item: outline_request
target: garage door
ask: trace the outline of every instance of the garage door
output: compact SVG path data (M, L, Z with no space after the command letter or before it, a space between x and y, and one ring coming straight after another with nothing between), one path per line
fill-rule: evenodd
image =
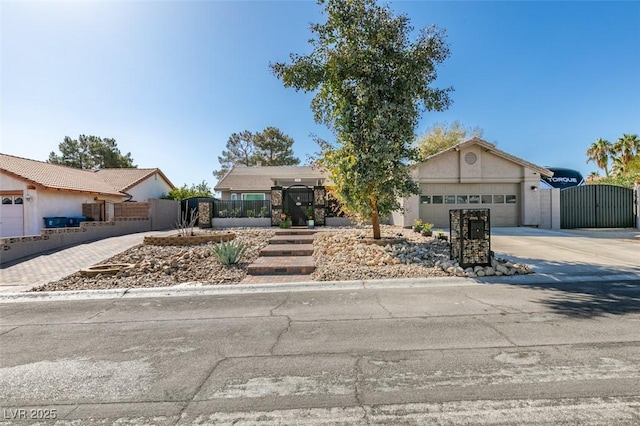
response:
M0 214L0 237L8 237L23 236L23 199L22 195L1 195Z
M490 208L491 227L519 226L520 220L520 184L421 184L420 209L420 218L426 222L434 223L436 227L445 228L449 226L449 210L456 209Z

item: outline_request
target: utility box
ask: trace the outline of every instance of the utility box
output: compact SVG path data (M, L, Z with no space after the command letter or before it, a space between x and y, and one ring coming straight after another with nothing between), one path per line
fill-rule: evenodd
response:
M491 266L490 229L490 209L458 209L449 211L450 221L450 258L458 263L462 268L477 266Z

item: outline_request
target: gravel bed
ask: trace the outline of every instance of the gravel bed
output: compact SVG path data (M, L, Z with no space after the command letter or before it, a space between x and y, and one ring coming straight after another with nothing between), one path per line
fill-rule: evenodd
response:
M337 281L451 276L468 277L532 273L526 265L514 264L502 259L492 259L492 265L485 268L480 267L463 269L449 260L450 242L432 237L426 237L409 229L383 225L381 229L383 238L401 239L403 241L385 245L371 244L372 227L332 228L319 228L315 236L313 257L316 267L311 279L319 281ZM208 285L240 283L247 274L247 266L257 258L261 250L275 234L274 229L254 228L234 228L227 230L236 233L236 239L245 243L248 249L240 264L227 266L220 263L212 254L213 243L190 246L169 246L139 245L109 259L100 264L125 263L136 265L129 270L113 275L82 276L79 271L63 279L34 288L30 291L55 291L145 287L167 287L189 282L195 282Z
M248 265L258 257L259 252L275 233L272 229L236 228L229 231L236 233L236 239L245 243L248 248L240 264L227 266L220 263L212 254L211 249L216 243L210 243L191 246L167 246L139 245L100 263L102 264L123 263L136 264L133 268L117 275L98 275L93 277L83 276L78 272L59 280L32 289L31 291L54 291L144 287L165 287L187 282L197 282L210 285L221 284L233 284L241 282L246 275Z
M442 276L450 275L435 264L439 261L442 262L449 259L449 243L434 237L426 237L409 229L382 225L381 230L382 238L404 238L405 242L381 246L364 241L372 237L371 226L358 229L349 229L331 230L317 233L314 243L314 257L316 268L312 276L315 281L335 281L395 278L412 278Z

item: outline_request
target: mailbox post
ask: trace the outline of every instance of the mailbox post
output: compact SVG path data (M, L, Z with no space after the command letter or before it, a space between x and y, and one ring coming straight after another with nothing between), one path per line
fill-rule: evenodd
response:
M450 221L450 259L458 262L462 268L477 266L487 266L491 265L490 231L490 209L457 209L449 211Z

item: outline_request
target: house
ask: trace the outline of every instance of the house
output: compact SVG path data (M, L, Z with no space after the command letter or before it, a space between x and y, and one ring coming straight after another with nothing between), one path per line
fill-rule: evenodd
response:
M236 165L222 178L214 188L215 192L220 192L222 200L269 200L271 196L271 187L278 186L286 187L299 186L305 186L311 188L328 184L328 174L316 168L309 166L259 166L249 167Z
M45 224L43 218L48 217L65 217L82 216L84 206L91 205L96 207L94 220L105 220L113 217L113 204L129 201L146 201L152 198L158 198L163 194L168 193L174 186L160 169L119 169L83 170L4 154L0 154L0 197L2 201L0 208L0 237L31 235L38 235Z
M433 155L414 167L414 178L419 184L420 194L400 201L404 211L391 214L391 223L409 228L417 218L441 228L449 228L449 209L489 208L491 226L541 226L541 197L540 184L542 178L553 176L553 172L498 149L495 145L478 138L473 138ZM285 210L289 208L293 216L296 203L302 201L303 206L310 202L302 192L309 192L315 187L332 187L328 175L320 170L310 167L235 167L229 171L214 188L220 192L223 200L270 200L272 186L284 188L282 205Z
M294 225L305 225L308 215L309 209L319 208L315 214L319 224L324 224L325 211L325 186L330 185L327 174L317 168L309 166L264 166L258 165L253 167L239 166L234 166L218 183L213 189L221 194L221 200L215 204L212 211L213 217L223 217L231 212L237 212L240 216L244 216L247 210L256 211L264 209L271 212L272 224L276 224L281 213L287 213ZM322 208L313 198L322 199ZM278 193L277 200L271 199L274 193ZM316 197L317 190L321 193Z
M435 154L416 166L414 176L419 185L420 195L408 198L403 201L405 214L398 213L393 215L394 223L404 226L409 226L418 218L443 228L449 227L449 209L489 208L491 226L541 226L541 193L540 188L541 178L553 176L553 172L498 149L495 145L478 138L473 138Z

